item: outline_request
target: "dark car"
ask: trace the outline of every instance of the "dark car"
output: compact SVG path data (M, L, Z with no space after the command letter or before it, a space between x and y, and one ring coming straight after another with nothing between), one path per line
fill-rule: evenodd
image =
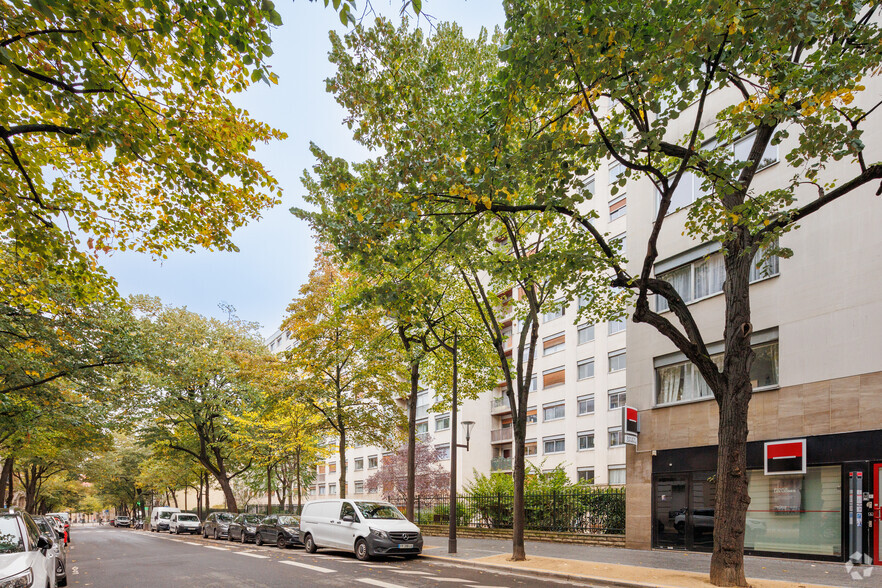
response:
M127 516L117 516L115 520L114 526L117 527L127 527L127 528L131 526L131 519Z
M216 512L208 515L203 524L203 538L213 537L215 539L227 538L230 524L233 520L235 515L228 512Z
M256 545L261 545L265 543L276 544L279 548L283 548L296 545L301 546L303 545L300 539L300 516L292 515L279 514L266 517L257 528L255 539Z
M264 516L256 514L239 514L234 519L232 523L230 523L228 531L228 537L230 541L240 541L245 544L250 541L254 541L258 525L262 522Z
M56 585L60 587L67 586L67 559L68 549L62 538L54 528L52 524L46 517L40 516L33 516L32 518L40 530L41 534L52 539L53 545L49 550L55 554L55 571Z

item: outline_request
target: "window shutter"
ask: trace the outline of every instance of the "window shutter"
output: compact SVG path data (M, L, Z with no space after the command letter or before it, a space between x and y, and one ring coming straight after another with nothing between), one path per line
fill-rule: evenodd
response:
M543 373L543 387L547 387L559 384L565 383L565 369L562 368L552 372L547 372Z

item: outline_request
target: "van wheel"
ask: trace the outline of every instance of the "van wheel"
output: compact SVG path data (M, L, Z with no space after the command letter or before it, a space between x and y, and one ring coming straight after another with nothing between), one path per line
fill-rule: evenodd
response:
M365 540L360 538L356 541L355 548L355 554L357 559L361 561L367 561L371 559Z
M263 545L263 541L262 536L260 532L255 533L255 543L258 547Z
M317 547L310 533L305 535L304 542L304 549L306 552L311 554L316 553Z

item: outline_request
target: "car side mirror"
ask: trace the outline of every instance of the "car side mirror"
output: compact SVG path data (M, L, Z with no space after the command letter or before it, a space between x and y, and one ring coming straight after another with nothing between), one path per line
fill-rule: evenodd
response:
M45 535L41 535L38 539L36 546L39 550L43 551L44 555L45 555L46 550L50 549L53 545L52 539Z
M355 519L353 515L349 514L342 516L342 521L347 522L355 522Z

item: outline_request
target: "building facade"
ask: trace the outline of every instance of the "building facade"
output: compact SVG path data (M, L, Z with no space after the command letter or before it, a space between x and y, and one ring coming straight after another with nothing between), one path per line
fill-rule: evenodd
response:
M745 542L746 552L842 561L856 550L879 556L880 535L879 502L882 455L882 247L882 205L872 185L839 199L800 223L800 228L783 236L780 245L793 250L791 259L771 259L751 277L752 342L757 358L751 373L754 389L749 411L748 466L750 503ZM649 326L628 324L628 402L641 413L639 442L627 450L627 543L629 547L712 550L718 410L704 381L672 344ZM670 281L687 300L712 353L722 353L724 310L722 257L714 244L693 241L684 231L686 210L699 191L688 183L676 198L682 208L668 216L661 232L655 275ZM656 192L647 180L629 182L628 236L632 243L646 243L656 212ZM772 189L798 172L782 158L798 139L794 131L778 148L770 148L753 184L758 191ZM724 89L709 94L704 136L713 137L714 112L740 98ZM830 161L820 180L856 175L857 163ZM870 153L881 153L882 136L868 132L863 138ZM866 80L866 96L882 96L880 78ZM818 196L815 187L807 186L796 194L801 204ZM683 136L688 115L673 124L671 135ZM789 461L792 473L781 473L778 459ZM628 269L637 274L642 259L634 257ZM737 142L732 147L735 158L743 146Z

